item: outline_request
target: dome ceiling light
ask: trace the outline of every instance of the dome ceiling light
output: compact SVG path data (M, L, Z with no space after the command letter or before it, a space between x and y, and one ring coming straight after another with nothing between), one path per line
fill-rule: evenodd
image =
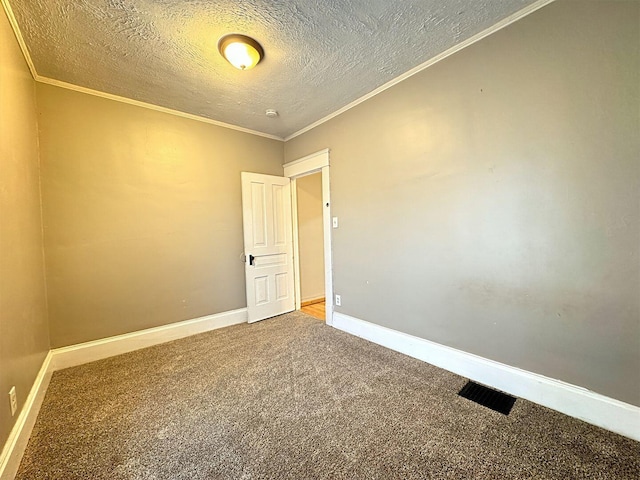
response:
M264 51L260 44L255 40L247 36L239 34L229 34L222 37L218 43L218 49L222 56L233 66L241 70L249 70L259 63L264 56Z

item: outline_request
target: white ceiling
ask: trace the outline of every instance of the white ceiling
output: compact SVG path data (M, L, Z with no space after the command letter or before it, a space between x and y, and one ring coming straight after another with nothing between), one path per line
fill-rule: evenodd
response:
M79 86L160 106L284 138L332 113L371 91L534 2L529 0L145 0L9 0L38 75ZM217 41L223 35L231 32L248 34L260 42L265 50L265 59L252 71L239 71L226 62L217 52ZM281 116L274 119L265 117L266 108L275 108Z

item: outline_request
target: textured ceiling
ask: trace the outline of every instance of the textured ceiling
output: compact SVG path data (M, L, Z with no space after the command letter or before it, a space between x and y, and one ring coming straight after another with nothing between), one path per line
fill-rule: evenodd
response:
M534 2L529 0L236 0L9 0L38 75L92 89L204 117L281 137L285 137L330 114L396 77ZM258 40L266 50L265 58L255 69L243 72L232 67L217 52L217 40L231 32L248 34ZM275 108L281 115L274 119L265 117L266 108Z

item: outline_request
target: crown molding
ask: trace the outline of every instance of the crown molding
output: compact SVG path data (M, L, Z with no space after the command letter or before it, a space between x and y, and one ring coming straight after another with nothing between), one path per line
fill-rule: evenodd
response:
M280 141L285 141L282 137L262 132L188 113L112 94L88 88L62 81L43 76L38 74L26 44L22 33L8 0L0 0L6 13L16 38L32 76L36 82L50 85L123 103L153 110L172 115L250 134Z
M478 33L466 40L454 46L406 72L330 114L311 124L284 138L285 142L305 133L353 108L371 98L396 85L410 77L420 72L492 34L502 29L551 3L556 0L539 0L535 2L509 16L492 26Z
M12 9L8 1L9 0L0 0L5 11L16 38L32 76L36 81L38 76L34 65L20 29Z
M132 99L88 88L38 75L36 79L37 82L54 86L78 92L103 98L156 111L225 128L234 130L279 141L284 141L282 137L257 131L196 115Z
M539 0L516 12L490 27L406 72L384 84L376 89L317 121L283 138L278 136L257 131L196 115L96 90L38 75L16 19L8 0L0 0L4 8L30 71L35 81L79 92L141 107L209 124L271 139L286 142L334 118L435 64L488 36L506 27L556 0Z

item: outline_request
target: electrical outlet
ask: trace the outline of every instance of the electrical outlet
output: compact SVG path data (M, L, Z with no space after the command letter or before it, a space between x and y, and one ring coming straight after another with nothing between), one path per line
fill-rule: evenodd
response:
M337 306L341 306L341 296L336 294L335 297L335 305Z
M9 393L11 412L12 416L14 416L16 411L17 411L17 403L16 390L14 385L10 390Z

